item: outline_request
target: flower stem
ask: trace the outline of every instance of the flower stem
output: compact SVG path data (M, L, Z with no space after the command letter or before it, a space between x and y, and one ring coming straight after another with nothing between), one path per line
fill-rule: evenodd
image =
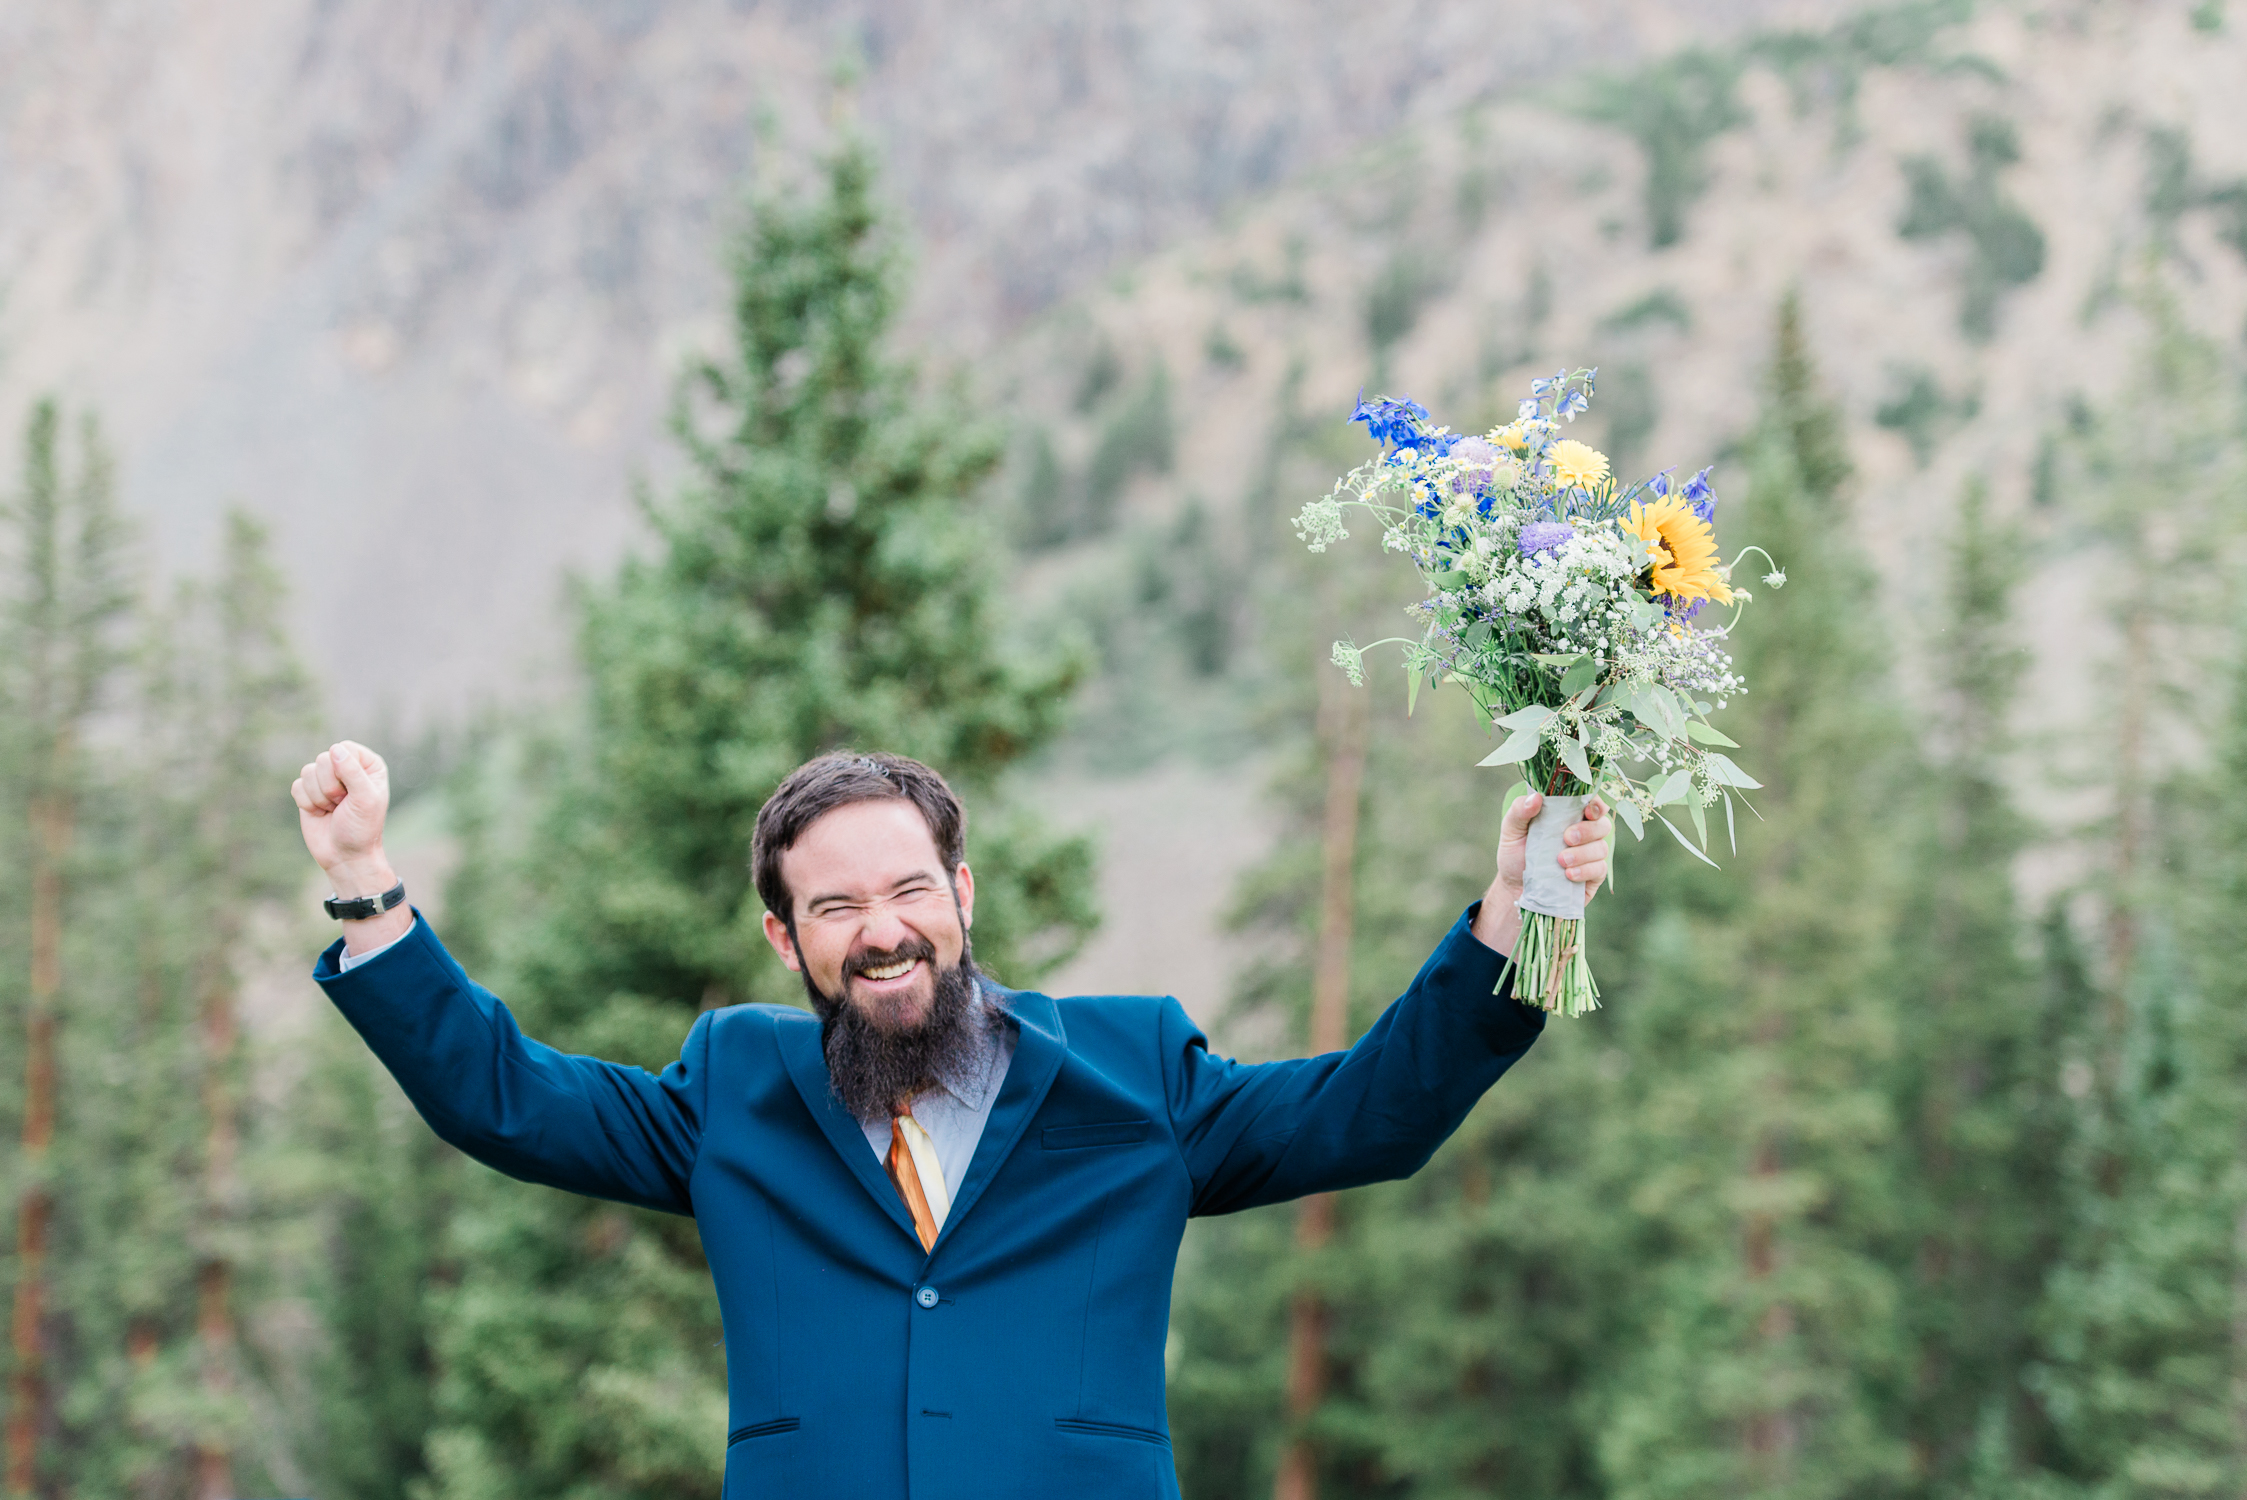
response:
M1568 1017L1579 1017L1599 1008L1597 987L1588 965L1582 919L1559 919L1542 913L1526 912L1514 959L1518 974L1516 995L1525 1002ZM1519 986L1525 981L1529 988L1525 994Z

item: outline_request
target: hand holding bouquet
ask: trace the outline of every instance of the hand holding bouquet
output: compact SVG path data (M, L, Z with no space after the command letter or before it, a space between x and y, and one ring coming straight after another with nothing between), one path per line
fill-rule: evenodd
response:
M1408 556L1427 585L1427 596L1407 606L1422 634L1363 646L1338 641L1333 660L1358 684L1371 646L1400 644L1409 678L1408 712L1422 686L1456 682L1506 740L1481 765L1520 765L1525 789L1546 794L1532 830L1515 962L1527 981L1524 999L1574 1017L1597 1007L1597 989L1583 951L1583 888L1565 879L1554 862L1560 836L1593 794L1604 798L1638 838L1653 817L1706 863L1709 813L1721 802L1730 837L1739 793L1759 785L1720 751L1738 746L1706 720L1744 688L1722 643L1749 596L1717 553L1707 468L1681 485L1667 473L1622 487L1599 452L1558 433L1590 404L1596 371L1581 370L1535 381L1514 422L1479 437L1453 435L1410 400L1361 400L1353 413L1384 451L1339 480L1328 496L1303 507L1295 526L1314 553L1346 537L1345 510L1356 507L1380 519L1385 549ZM1682 807L1698 838L1689 838L1664 810ZM1702 617L1711 606L1731 611L1720 625ZM1774 589L1785 582L1776 567L1763 578Z

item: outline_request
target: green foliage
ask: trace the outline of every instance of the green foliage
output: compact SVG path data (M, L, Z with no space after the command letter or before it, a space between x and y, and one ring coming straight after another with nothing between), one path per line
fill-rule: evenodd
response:
M1072 403L1074 409L1080 414L1089 412L1108 396L1120 383L1124 374L1123 365L1112 343L1102 338L1094 347L1080 377Z
M1659 392L1651 369L1643 360L1626 360L1602 372L1599 407L1605 420L1604 449L1617 476L1639 475L1648 444L1660 420Z
M2247 259L2247 178L2213 182L2200 176L2195 167L2190 136L2180 130L2157 126L2147 131L2144 203L2153 226L2155 242L2166 253L2176 253L2176 228L2186 214L2201 209L2209 213L2219 240Z
M1429 259L1418 247L1402 246L1393 251L1366 292L1364 308L1364 323L1367 338L1377 360L1412 330L1425 303L1442 288L1442 279Z
M1994 335L1998 307L2004 294L2035 279L2043 269L2047 247L2041 229L2002 189L1998 176L2018 160L2017 135L2010 121L1986 114L1973 121L1969 129L1968 172L1957 181L1934 156L1914 156L1903 163L1909 187L1909 204L1897 232L1908 241L1962 235L1969 244L1959 325L1968 338L1982 343Z
M1951 539L1933 655L1940 675L1928 767L1912 804L1916 836L1903 925L1915 938L1898 962L1898 991L1912 999L1893 1085L1900 1121L1896 1173L1901 1195L1889 1254L1912 1278L1899 1312L1917 1354L1900 1409L1922 1481L1933 1494L1965 1492L1981 1477L2006 1480L2049 1452L2049 1433L2029 1382L2042 1295L2064 1230L2059 1164L2071 1133L2072 1111L2060 1091L2064 1050L2075 1023L2038 981L2014 893L2013 870L2035 831L2010 800L2008 764L2017 747L2008 723L2029 655L2011 628L2011 596L2025 572L2026 540L2019 527L1992 519L1986 488L1977 480L1966 489Z
M2069 446L2068 503L2109 584L2098 599L2115 627L2105 712L2114 721L2098 751L2112 813L2088 831L2100 877L2086 895L2099 921L2063 1081L2076 1104L2061 1183L2064 1238L2045 1304L2036 1391L2054 1426L2052 1468L2083 1495L2200 1494L2236 1489L2247 1466L2236 1405L2247 1358L2238 1338L2247 1279L2247 1176L2242 1170L2241 1062L2247 1061L2236 975L2236 901L2247 838L2236 808L2247 748L2240 712L2241 640L2208 630L2210 620L2238 620L2239 592L2210 560L2233 546L2243 520L2240 440L2247 424L2218 351L2190 329L2159 279L2150 276L2137 298L2151 337L2123 399L2088 418ZM2180 808L2190 808L2192 836L2169 849L2163 835ZM2205 734L2216 751L2203 768L2184 748Z
M40 840L59 875L58 1107L54 1142L43 1162L9 1144L8 1177L17 1189L43 1177L54 1200L47 1257L44 1384L51 1407L40 1433L39 1469L59 1492L174 1495L217 1473L244 1491L301 1490L309 1481L289 1401L313 1357L303 1338L268 1337L257 1312L300 1302L303 1262L275 1252L299 1221L269 1114L251 1091L242 997L251 911L298 887L302 872L292 810L276 797L309 721L309 690L283 635L284 589L261 528L239 513L227 519L218 574L150 607L131 589L109 455L89 417L71 474L55 406L41 402L27 430L25 483L0 518L13 568L0 584L6 620L0 712L0 865L0 984L12 1029L22 1026L30 899L21 877L31 803L43 798L50 819ZM146 626L136 651L122 628L137 614Z
M1788 81L1797 113L1807 113L1815 101L1831 99L1837 118L1837 143L1844 147L1855 144L1862 132L1857 106L1864 76L1876 69L1922 66L1995 75L1994 68L1971 54L1955 56L1940 52L1938 44L1975 13L1974 0L1909 0L1903 4L1859 10L1825 31L1780 30L1753 39L1749 52L1774 67Z
M1274 304L1307 305L1312 299L1303 273L1307 250L1307 243L1301 237L1293 237L1287 243L1282 267L1277 274L1268 274L1246 261L1237 264L1229 274L1228 283L1234 295L1248 305Z
M1119 500L1128 483L1139 474L1168 472L1174 457L1174 440L1167 370L1158 362L1149 370L1133 395L1122 403L1105 419L1083 477L1076 534L1098 534L1114 525Z
M1581 107L1586 117L1617 126L1637 144L1645 162L1643 201L1650 247L1661 250L1684 237L1686 212L1707 186L1706 148L1715 138L1748 120L1735 95L1743 62L1735 56L1691 48L1675 54L1631 77L1601 80L1593 86Z
M1023 440L1015 468L1015 531L1023 546L1034 550L1070 541L1074 518L1067 481L1049 429L1040 426L1032 428Z
M498 765L465 783L470 859L448 894L530 1031L560 1045L655 1067L671 1058L698 1009L745 1000L800 1001L800 986L766 950L746 859L755 812L781 778L808 757L843 744L900 751L943 769L969 802L979 891L977 957L1006 980L1024 984L1069 954L1091 926L1089 850L1046 833L1001 795L1001 774L1052 736L1078 669L1073 657L1019 653L1002 631L995 545L971 503L998 458L996 441L952 402L925 402L882 344L897 296L894 256L873 198L872 161L854 142L827 158L818 193L761 200L733 255L735 354L693 369L674 424L692 470L673 497L647 507L661 547L584 596L585 723L525 747L530 817L491 804ZM465 1184L450 1247L462 1270L435 1305L440 1370L426 1500L716 1494L725 1409L716 1311L692 1224L540 1193L478 1173ZM1169 434L1160 372L1135 400L1133 463Z
M1610 1027L1634 1065L1604 1121L1605 1201L1631 1206L1633 1255L1645 1268L1620 1289L1642 1342L1603 1378L1597 1441L1609 1495L1630 1498L1729 1492L1803 1497L1874 1492L1902 1479L1908 1453L1887 1419L1884 1396L1909 1363L1897 1316L1902 1286L1877 1246L1900 1205L1889 1160L1898 1128L1885 1084L1899 1046L1899 1013L1882 971L1898 922L1903 831L1889 812L1909 773L1909 749L1884 686L1885 659L1868 568L1849 542L1839 415L1818 395L1792 304L1784 311L1768 406L1748 452L1749 490L1736 523L1786 566L1786 588L1757 596L1758 617L1733 648L1751 690L1722 716L1724 729L1757 748L1760 815L1723 873L1672 874L1659 890Z
M1658 287L1634 301L1602 318L1597 326L1601 333L1628 332L1644 326L1666 322L1679 332L1691 332L1693 325L1691 310L1675 290L1667 287Z
M1228 372L1238 371L1246 365L1247 355L1221 319L1211 324L1204 339L1204 355L1211 367Z
M1971 422L1980 409L1979 393L1954 396L1944 391L1934 372L1920 365L1891 372L1892 391L1874 411L1876 425L1902 435L1909 445L1918 468L1926 468L1939 444L1955 430Z

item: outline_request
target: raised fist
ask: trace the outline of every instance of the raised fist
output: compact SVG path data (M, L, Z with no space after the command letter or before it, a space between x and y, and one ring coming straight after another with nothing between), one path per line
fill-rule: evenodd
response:
M345 741L334 745L305 766L290 790L300 812L300 826L308 851L335 883L336 895L347 898L381 893L394 881L382 849L382 832L389 799L388 771L381 757L355 742Z

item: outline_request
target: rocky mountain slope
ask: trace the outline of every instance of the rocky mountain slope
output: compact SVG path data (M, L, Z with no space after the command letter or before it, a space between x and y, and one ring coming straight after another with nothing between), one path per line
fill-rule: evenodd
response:
M827 130L838 66L857 77L846 104L881 142L918 244L917 337L949 359L990 349L1020 320L1151 249L1197 234L1244 199L1394 128L1591 63L1618 63L1814 6L1799 0L1592 0L1571 6L1138 1L1095 9L1043 0L815 4L658 0L464 6L428 0L230 0L225 5L16 0L0 22L0 414L47 388L101 409L123 453L127 500L152 522L164 566L197 562L223 506L237 501L275 519L300 583L307 636L340 715L445 713L554 666L555 586L563 568L602 565L631 532L630 478L663 460L659 420L680 354L715 334L721 238L746 180L786 169Z
M1905 6L1807 33L1769 34L1410 129L1270 196L1225 228L1154 257L1130 277L1046 317L1006 352L1011 403L1029 426L1023 461L1050 476L1021 495L1026 535L1044 525L1057 545L1040 574L1064 594L1108 562L1093 534L1174 523L1198 501L1233 549L1293 546L1283 520L1329 477L1315 465L1270 498L1269 442L1283 422L1311 418L1336 432L1360 386L1415 396L1462 430L1506 417L1532 377L1565 366L1600 366L1602 391L1583 432L1633 474L1710 462L1752 421L1780 298L1798 292L1824 376L1844 408L1860 473L1858 537L1886 580L1908 669L1943 530L1964 484L1980 478L2009 513L2051 516L2054 440L2139 374L2148 331L2141 300L2156 283L2237 368L2247 313L2247 37L2212 5ZM2047 525L2026 599L2029 633L2049 645L2032 699L2051 721L2079 711L2090 686L2083 551ZM1161 443L1133 447L1160 374ZM1075 510L1051 517L1042 493Z

